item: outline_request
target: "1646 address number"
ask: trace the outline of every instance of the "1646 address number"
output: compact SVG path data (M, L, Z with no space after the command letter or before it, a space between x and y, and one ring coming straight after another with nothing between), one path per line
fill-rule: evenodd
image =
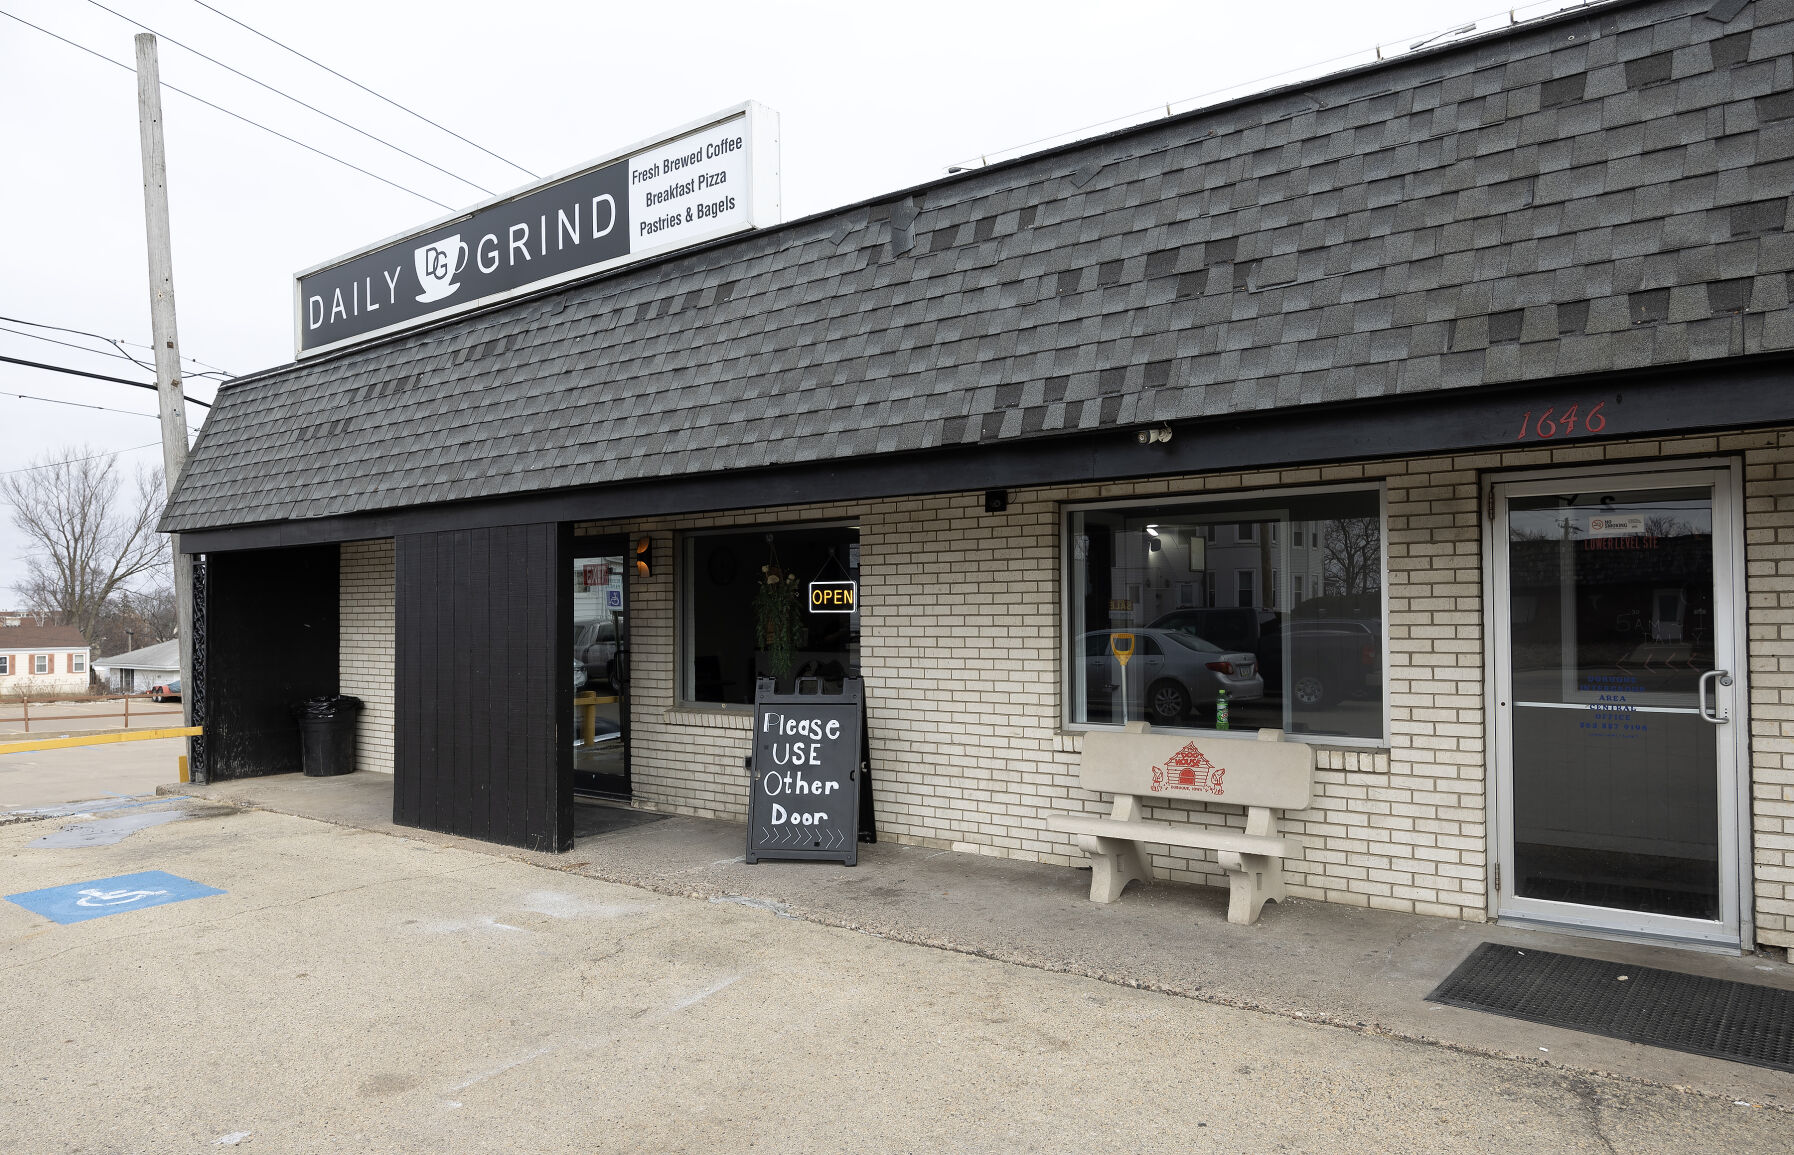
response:
M1577 403L1561 411L1555 406L1539 413L1535 422L1533 411L1527 411L1523 416L1516 441L1535 439L1552 439L1560 435L1574 435L1579 431L1586 433L1601 433L1606 427L1606 417L1601 413L1605 402L1598 402L1583 412Z

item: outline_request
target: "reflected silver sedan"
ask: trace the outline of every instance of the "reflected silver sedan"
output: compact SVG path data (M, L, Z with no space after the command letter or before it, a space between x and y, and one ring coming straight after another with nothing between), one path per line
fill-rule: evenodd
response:
M1213 706L1224 688L1231 702L1261 698L1265 691L1254 654L1224 650L1196 635L1170 630L1139 628L1088 632L1082 637L1088 722L1123 722L1120 710L1121 664L1112 652L1112 635L1133 633L1135 649L1126 670L1127 698L1125 720L1146 720L1158 726L1192 722L1196 706Z

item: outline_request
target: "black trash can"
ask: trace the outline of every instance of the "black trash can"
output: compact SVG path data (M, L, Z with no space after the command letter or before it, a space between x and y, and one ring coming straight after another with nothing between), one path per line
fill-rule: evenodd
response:
M364 702L354 696L330 695L310 698L294 707L301 733L302 769L307 776L330 776L350 773L355 769L356 751L356 720Z

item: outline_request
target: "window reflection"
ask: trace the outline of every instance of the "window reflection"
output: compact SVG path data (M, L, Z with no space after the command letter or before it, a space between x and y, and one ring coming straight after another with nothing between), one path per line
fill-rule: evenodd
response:
M1713 665L1712 503L1703 489L1628 493L1582 498L1572 496L1515 498L1510 504L1509 544L1514 694L1523 701L1590 703L1623 683L1631 703L1693 708L1698 674Z
M625 612L625 558L619 554L575 557L573 567L573 652L574 714L571 727L576 788L585 791L627 795L625 686L627 679L627 630Z
M1160 726L1215 727L1224 698L1229 729L1283 728L1289 732L1382 739L1383 562L1379 498L1374 489L1218 502L1073 511L1070 520L1071 611L1068 713L1072 722L1109 723L1143 719ZM1109 640L1118 632L1136 634L1136 654L1123 670Z

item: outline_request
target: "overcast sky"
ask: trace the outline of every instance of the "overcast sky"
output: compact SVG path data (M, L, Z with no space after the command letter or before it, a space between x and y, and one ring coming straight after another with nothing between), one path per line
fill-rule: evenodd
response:
M788 219L934 178L948 166L1323 62L1342 68L1476 19L1507 21L1496 0L1268 0L1228 2L917 0L901 6L808 2L654 4L525 0L485 3L315 0L303 5L207 0L220 10L540 175L561 170L750 98L782 114L782 197ZM149 318L134 74L0 17L0 145L7 240L0 256L0 315L148 343ZM291 360L293 272L443 215L444 209L164 90L179 332L183 354L240 374ZM190 0L103 0L108 7L161 33L162 79L459 210L487 194L257 88L167 40L175 39L497 193L528 182L530 177L330 76ZM118 452L124 470L159 462L153 394L0 363L1 471L74 455L75 446ZM128 64L137 28L88 0L0 0L0 9ZM131 364L0 331L0 354L149 380ZM0 525L0 603L11 603L25 543L9 524ZM128 411L105 412L4 395L17 392ZM1570 5L1553 0L1521 8L1522 16ZM211 384L189 378L191 396L210 398ZM205 410L189 407L195 433Z

